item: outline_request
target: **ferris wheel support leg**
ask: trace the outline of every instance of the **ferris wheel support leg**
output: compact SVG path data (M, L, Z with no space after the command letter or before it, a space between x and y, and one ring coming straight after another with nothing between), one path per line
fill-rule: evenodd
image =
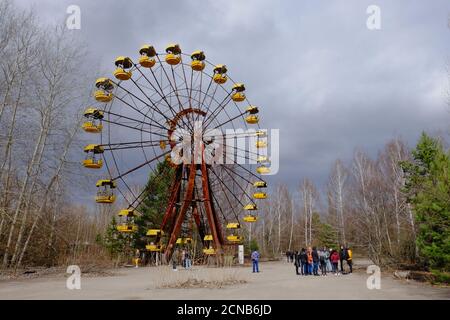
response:
M199 215L197 206L196 205L193 209L193 214L194 220L197 226L197 227L200 237L204 243L204 241L205 233L203 225L201 223L200 215ZM205 243L204 244L205 246Z
M167 247L165 251L166 260L170 260L173 248L181 229L182 224L184 220L187 209L192 205L192 199L194 188L196 171L194 162L190 166L189 178L184 200L176 219L172 229L171 235L169 239Z
M203 160L201 165L202 175L202 186L204 199L205 209L208 221L210 227L214 242L217 253L218 263L221 267L223 264L223 251L222 247L223 241L219 222L215 213L211 200L211 196L209 186L209 182L208 173L205 161Z
M182 170L182 166L180 166L177 170L174 182L172 185L169 202L169 204L163 217L163 220L160 228L163 231L168 221L172 221L173 220L175 204L179 198L179 194L181 183Z

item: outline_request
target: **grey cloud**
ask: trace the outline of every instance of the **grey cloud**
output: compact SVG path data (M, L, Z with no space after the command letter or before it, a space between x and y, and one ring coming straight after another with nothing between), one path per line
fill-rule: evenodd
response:
M351 159L355 147L361 147L373 156L393 136L402 136L412 146L422 130L434 132L448 129L450 117L446 104L447 76L446 66L450 53L448 18L450 7L449 1L377 1L382 13L382 30L370 32L366 27L366 9L373 1L231 1L143 1L114 2L78 0L82 13L82 35L87 42L92 55L102 62L102 69L112 70L114 57L121 54L135 56L141 44L151 42L161 51L169 42L178 42L185 51L204 50L210 62L227 64L232 78L245 83L250 100L261 108L264 127L281 129L281 165L279 174L269 179L274 182L287 182L293 189L302 178L308 176L320 185L325 183L330 167L336 158ZM65 8L74 1L61 1L39 0L36 8L46 21L64 17ZM31 2L22 0L24 5Z

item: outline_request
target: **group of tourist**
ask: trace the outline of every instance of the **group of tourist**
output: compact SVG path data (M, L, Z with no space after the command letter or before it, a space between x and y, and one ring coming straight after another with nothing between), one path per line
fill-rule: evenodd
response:
M287 261L294 263L296 275L311 275L318 276L320 275L325 276L330 272L335 275L338 275L347 273L344 267L344 260L349 268L349 273L352 273L353 269L352 250L347 247L341 246L339 251L331 248L323 247L324 248L308 247L307 249L303 248L299 251L291 252L286 252Z
M171 258L173 271L177 271L177 265L181 265L184 269L190 269L192 265L192 262L191 257L189 251L184 249L180 251L177 247L173 253Z

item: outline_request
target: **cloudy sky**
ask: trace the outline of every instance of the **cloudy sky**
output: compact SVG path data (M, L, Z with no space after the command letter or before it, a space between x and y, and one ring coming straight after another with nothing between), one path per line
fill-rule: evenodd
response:
M81 8L81 30L74 30L87 42L90 52L98 61L101 69L112 70L114 58L119 55L137 56L137 50L142 44L151 43L161 52L168 43L177 42L187 53L201 48L212 62L226 64L233 79L246 84L247 94L252 102L260 107L263 128L280 128L281 143L280 147L281 161L279 174L271 178L272 182L284 182L294 189L303 177L310 177L320 186L325 183L334 159L350 160L356 147L375 155L390 138L401 136L412 146L422 130L448 135L450 124L450 109L447 105L448 81L448 67L450 60L450 4L449 0L421 1L397 1L361 0L347 1L201 0L168 1L164 0L115 1L68 0L21 0L16 2L25 7L35 4L34 9L45 24L65 20L67 7L73 3ZM370 30L366 27L367 7L374 4L381 8L381 30Z

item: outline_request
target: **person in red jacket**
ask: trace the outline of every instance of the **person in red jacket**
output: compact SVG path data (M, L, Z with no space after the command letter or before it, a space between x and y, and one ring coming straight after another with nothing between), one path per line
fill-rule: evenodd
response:
M338 275L339 271L338 268L338 264L340 260L340 256L338 252L335 250L334 249L330 257L330 260L332 264L332 272L336 275Z

